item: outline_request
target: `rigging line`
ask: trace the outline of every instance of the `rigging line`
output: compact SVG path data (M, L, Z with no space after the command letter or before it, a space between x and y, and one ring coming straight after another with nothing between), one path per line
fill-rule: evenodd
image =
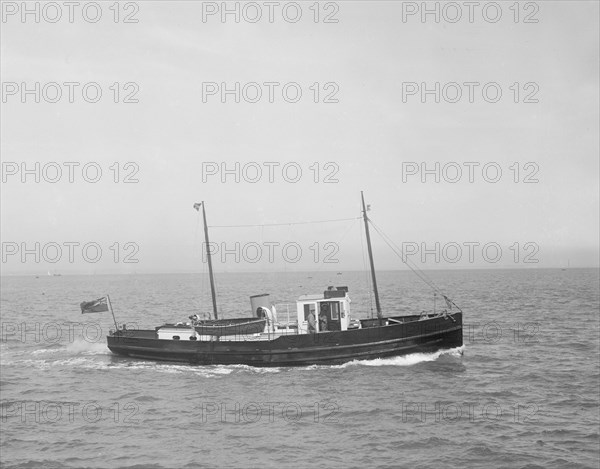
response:
M382 229L377 226L370 218L369 220L375 229L388 245L415 274L420 274L429 286L435 289L440 290L432 279L429 279L425 273L412 261L406 256L401 248L397 246L391 238L384 233Z
M209 228L233 228L256 227L279 226L297 225L312 224L335 222L347 221L359 219L362 217L354 217L352 218L337 219L325 220L313 221L297 222L277 223L257 224L235 225L209 225Z
M347 229L342 236L339 241L343 241L348 234L356 225L354 224L349 224ZM357 217L359 218L354 218L351 220L358 220L362 217Z
M392 246L390 242L382 236L382 237L386 243L394 252L409 268L414 274L435 292L439 293L440 295L445 296L444 292L422 271L415 266L414 267L408 262L406 258L403 258L403 253L398 251L396 247ZM377 232L381 235L383 233Z
M411 261L406 258L401 250L396 247L392 247L393 242L389 243L386 239L386 242L409 268L412 272L426 284L435 292L439 294L444 297L446 296L442 290L436 285L434 281L430 278ZM399 249L400 253L397 252Z
M434 281L427 276L420 268L404 255L402 249L397 246L394 242L377 227L373 225L377 232L381 235L384 240L390 247L401 259L409 268L416 275L434 291L439 293L443 296L445 296L443 291L436 285Z
M390 247L413 272L433 290L436 291L445 297L446 296L442 290L436 285L434 281L427 276L423 271L405 256L401 248L400 248L386 235L382 231L378 226L369 219L369 220L375 229L378 233Z

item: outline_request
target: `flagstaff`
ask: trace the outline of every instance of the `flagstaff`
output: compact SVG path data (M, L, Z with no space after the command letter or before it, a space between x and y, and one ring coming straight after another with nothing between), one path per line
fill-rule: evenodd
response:
M103 297L96 300L90 301L85 301L80 304L81 312L82 314L91 313L99 313L103 312L110 311L112 316L115 327L115 332L118 331L118 327L110 299L108 294Z
M115 330L118 330L118 326L116 320L112 306L112 304L109 295L107 294L106 296L108 305L112 315L115 326Z

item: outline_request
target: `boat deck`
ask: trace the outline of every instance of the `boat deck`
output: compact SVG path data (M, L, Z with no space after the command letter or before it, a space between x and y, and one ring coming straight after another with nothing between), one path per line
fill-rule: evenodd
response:
M228 335L208 335L197 333L197 340L200 342L210 342L214 341L225 342L236 342L271 341L284 336L306 335L306 333L298 333L297 325L293 323L286 325L281 325L275 331L255 333L240 333ZM120 330L114 335L140 339L158 339L157 330L138 330L131 329L127 330ZM402 316L383 318L383 322L382 326L386 326L413 322L434 317L434 315L421 316L417 315ZM363 319L359 321L360 325L357 329L365 329L379 327L379 319ZM340 331L324 331L316 333L319 335ZM175 326L183 330L187 330L192 328L182 326Z

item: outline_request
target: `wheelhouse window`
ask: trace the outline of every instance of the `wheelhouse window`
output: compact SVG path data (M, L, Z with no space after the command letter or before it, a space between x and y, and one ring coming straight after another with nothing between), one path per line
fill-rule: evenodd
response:
M339 302L332 302L331 305L331 319L335 321L338 321L339 319Z
M311 311L316 317L316 305L315 303L311 303L309 304L305 304L304 307L304 319L306 322Z

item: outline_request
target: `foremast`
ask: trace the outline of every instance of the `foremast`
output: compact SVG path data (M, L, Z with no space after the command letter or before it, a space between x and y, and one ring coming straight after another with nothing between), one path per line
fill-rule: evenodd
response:
M204 227L205 241L208 263L211 291L214 319L218 319L215 284L212 265L211 252L209 241L208 229L205 211L205 202L203 201L199 204L195 204L195 208L198 209L198 205L202 206L203 225Z
M365 228L366 237L369 259L370 263L371 275L372 280L378 318L380 327L382 324L382 314L378 291L377 283L374 264L369 230L367 211L365 204L364 198L363 191L361 191L361 196L363 217Z

